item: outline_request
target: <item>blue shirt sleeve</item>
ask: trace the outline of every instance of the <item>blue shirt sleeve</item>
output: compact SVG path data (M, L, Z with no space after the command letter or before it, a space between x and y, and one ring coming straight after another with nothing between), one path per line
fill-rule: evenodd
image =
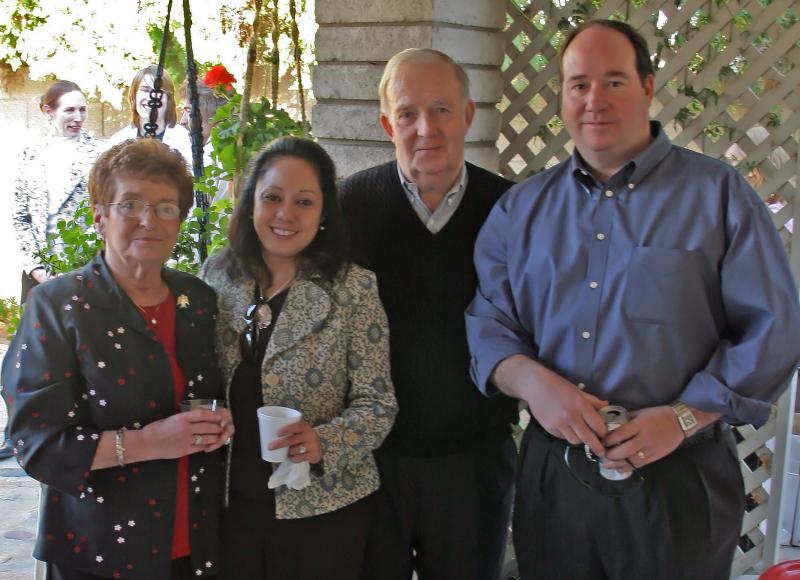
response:
M497 390L490 382L492 374L499 363L512 355L521 354L535 358L534 337L520 324L511 290L508 269L506 236L511 228L508 212L509 195L518 188L514 187L497 202L481 230L476 242L474 256L478 280L477 294L465 312L467 337L471 354L471 376L481 392L487 395L497 394Z
M722 420L731 423L749 423L760 425L768 421L771 405L783 390L800 357L800 310L796 288L783 245L764 204L742 177L735 175L729 182L730 191L727 230L727 250L720 266L720 293L726 318L726 331L705 368L694 375L680 395L680 400L701 410L722 413Z

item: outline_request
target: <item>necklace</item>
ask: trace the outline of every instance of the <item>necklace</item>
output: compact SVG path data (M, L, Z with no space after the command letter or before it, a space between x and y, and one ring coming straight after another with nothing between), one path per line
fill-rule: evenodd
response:
M137 308L141 311L143 315L146 320L150 317L149 322L153 325L157 325L157 320L158 312L161 304L156 305L152 315L148 313L145 307L135 304ZM152 307L147 308L153 308Z
M259 297L260 295L259 305L257 306L255 319L259 329L266 329L271 324L273 316L272 310L269 304L270 301L288 287L293 281L295 277L292 276L266 299L264 299L263 292L259 286Z

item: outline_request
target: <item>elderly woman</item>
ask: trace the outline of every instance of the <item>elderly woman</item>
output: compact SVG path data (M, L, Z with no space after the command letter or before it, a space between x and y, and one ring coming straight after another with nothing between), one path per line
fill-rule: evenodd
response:
M89 186L95 225L105 242L105 250L82 269L53 279L35 288L2 366L3 394L10 408L10 428L17 460L29 475L45 484L35 557L48 563L48 578L70 580L104 578L179 579L215 575L220 567L217 555L220 460L217 451L234 432L229 411L200 409L178 414L178 403L184 399L215 399L223 394L213 346L215 295L197 278L162 267L177 239L179 226L192 204L192 180L180 155L156 140L128 140L103 153L90 173Z
M50 130L48 135L33 142L22 151L14 181L12 208L13 222L23 260L23 283L22 298L24 302L31 287L47 279L48 275L35 254L47 248L46 235L55 231L58 220L72 218L79 202L86 197L88 171L102 149L100 144L83 129L87 116L87 104L85 96L78 85L71 81L59 80L50 85L40 100L40 109L49 122Z
M162 70L162 89L163 93L162 104L158 111L156 123L156 138L170 147L178 150L184 158L187 165L191 167L192 159L191 143L188 131L178 124L178 118L174 83L167 70ZM121 129L109 138L109 144L115 144L127 139L145 137L145 124L149 122L151 109L149 105L151 91L153 90L157 69L156 65L151 65L137 72L130 86L127 97L132 116L131 124Z
M344 260L342 219L338 205L333 162L319 145L306 139L282 138L265 147L254 160L230 222L230 247L207 260L203 276L218 293L217 344L227 396L238 429L229 461L229 504L223 515L223 561L226 578L299 580L325 578L344 580L360 577L373 494L380 485L372 451L380 445L392 425L397 410L389 369L387 320L379 298L374 274ZM274 491L267 488L274 466L261 460L256 410L264 404L290 407L302 412L302 420L283 428L271 448L288 448L290 462L311 464L310 485L299 490L281 486Z

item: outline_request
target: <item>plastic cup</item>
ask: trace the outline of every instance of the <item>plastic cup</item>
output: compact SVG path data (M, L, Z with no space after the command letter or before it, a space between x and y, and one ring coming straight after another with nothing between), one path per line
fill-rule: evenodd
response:
M222 400L212 399L185 399L180 402L180 412L186 412L201 409L207 409L213 411L220 409L225 408L224 402Z
M261 455L263 460L274 463L278 463L286 461L288 457L288 447L270 450L268 445L280 437L276 433L283 427L297 422L302 419L302 413L294 409L278 406L264 406L257 409L257 414L259 425L259 432L261 448Z

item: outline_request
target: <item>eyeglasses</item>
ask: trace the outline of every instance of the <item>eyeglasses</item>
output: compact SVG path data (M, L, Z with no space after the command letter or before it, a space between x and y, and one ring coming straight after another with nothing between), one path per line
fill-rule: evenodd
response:
M175 202L165 201L159 202L155 204L146 203L140 200L126 200L126 201L115 203L107 203L108 206L115 206L120 213L125 217L130 218L143 218L148 207L152 207L156 217L162 220L167 221L178 219L181 211L179 206Z
M265 299L260 299L247 307L244 318L246 326L242 331L239 337L239 343L241 356L246 360L255 360L260 353L261 348L260 341L260 332L269 325L270 321L265 322L261 320L260 309L263 305L269 308ZM269 313L271 319L271 309Z
M635 467L628 459L625 460L633 470L631 477L620 481L606 480L599 474L599 458L585 445L581 446L565 445L564 460L568 470L576 481L589 490L611 497L621 497L629 494L640 488L645 479L640 470Z

